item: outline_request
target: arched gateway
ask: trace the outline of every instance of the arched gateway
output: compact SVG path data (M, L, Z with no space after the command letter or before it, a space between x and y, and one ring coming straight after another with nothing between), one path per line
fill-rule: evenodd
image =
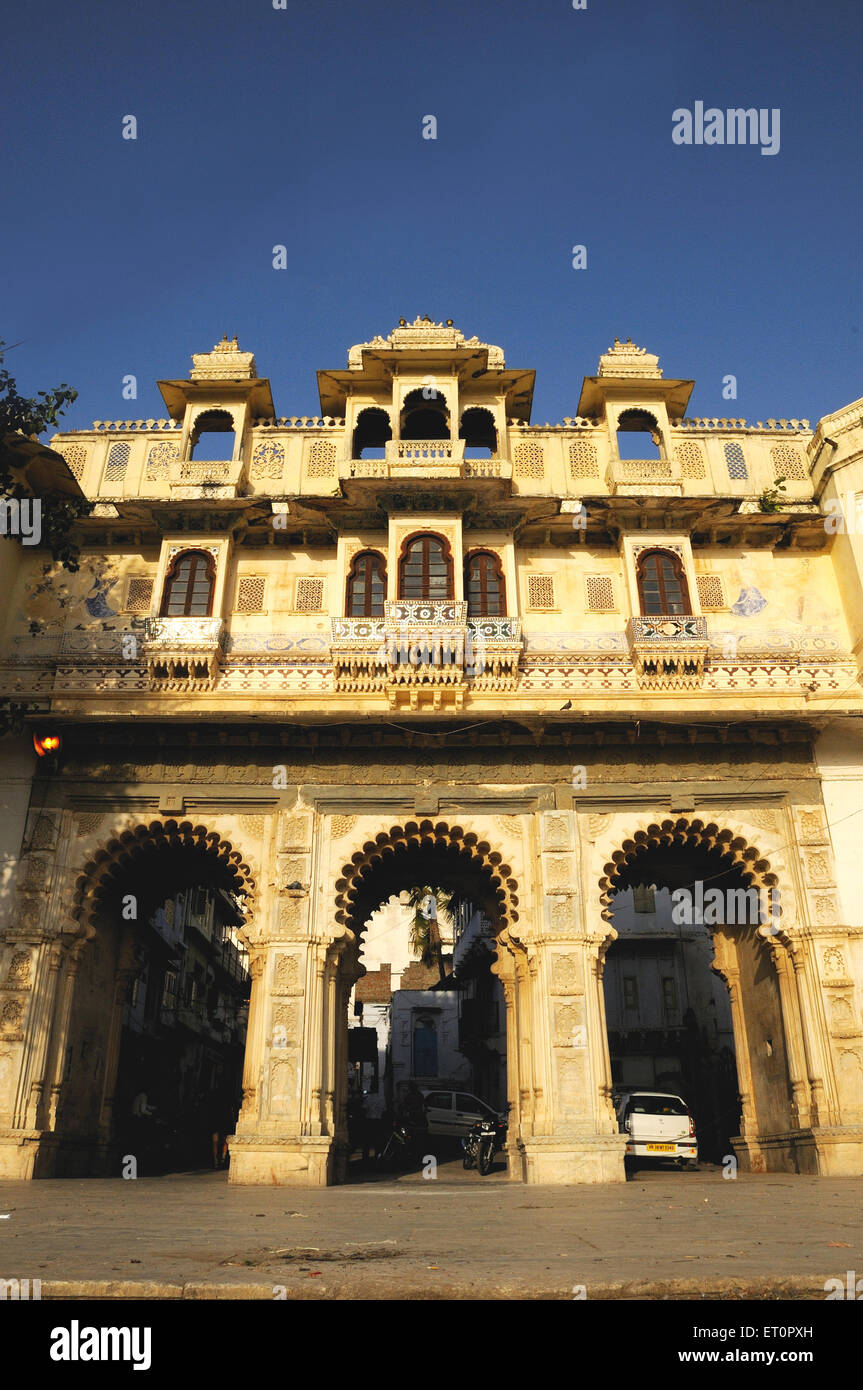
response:
M423 820L390 827L362 845L343 866L336 884L336 918L350 932L350 943L340 957L340 987L348 992L363 972L360 962L364 932L371 916L393 896L420 884L431 884L472 904L490 924L496 940L496 959L491 969L500 979L511 1020L507 1029L507 1099L510 1106L510 1173L518 1173L517 1144L521 1124L522 1092L527 1099L526 1114L533 1091L532 1078L519 1058L515 983L518 963L525 951L518 938L518 886L510 866L478 833L440 821ZM344 1172L345 1113L347 1070L341 1066L336 1073L335 1113L338 1118L335 1172L340 1178ZM339 1027L338 1047L346 1043L347 1010Z
M619 936L613 923L617 895L650 884L661 891L781 892L781 913L759 923L709 918L715 969L728 986L743 1121L731 1140L742 1165L754 1170L841 1172L854 1166L860 1132L849 1046L843 1046L848 993L846 949L812 923L781 821L757 812L769 830L738 820L644 817L638 829L624 813L512 807L432 819L344 813L300 803L259 814L220 812L200 822L45 811L33 827L14 926L6 929L0 959L0 1157L6 1177L118 1173L125 1147L122 1125L133 1088L146 1093L165 1072L163 1051L151 1064L135 1034L133 1012L146 1019L147 1000L198 1031L197 1043L176 1053L176 1103L203 1089L242 1082L242 1107L232 1118L230 1182L320 1186L345 1178L348 999L362 966L363 931L377 908L400 890L431 881L474 902L493 927L496 957L492 966L505 996L509 1176L519 1181L576 1183L624 1180L624 1139L616 1122L603 981L606 957ZM201 990L170 998L171 960L198 936ZM36 930L29 862L36 857L48 883ZM221 956L242 955L232 986ZM183 930L167 906L184 902ZM806 833L818 831L814 813L807 810Z
M365 971L361 961L363 933L372 914L393 895L427 881L471 900L493 925L497 954L492 969L502 983L506 1003L507 1075L509 1109L509 1175L526 1177L534 1135L546 1133L549 1085L543 1052L532 1040L544 1033L537 975L522 930L518 869L495 847L484 823L477 828L454 822L419 819L381 827L362 837L354 828L357 817L331 817L320 835L319 862L331 865L332 898L321 910L320 934L312 955L278 948L263 972L270 985L270 997L251 1009L260 1029L250 1039L250 1051L260 1043L264 1065L256 1071L269 1091L269 1113L264 1119L259 1102L257 1121L245 1107L232 1150L231 1181L273 1181L300 1182L340 1181L344 1177L347 1154L347 1006L352 987ZM296 1130L289 1137L275 1119L275 1113L294 1110ZM523 861L521 838L510 831L511 845ZM302 1049L290 1044L302 1033ZM287 1046L269 1049L271 1038Z
M664 375L656 355L618 339L584 380L574 416L544 426L530 422L535 373L451 322L420 316L350 347L345 366L319 371L320 416L280 415L252 354L227 338L194 358L190 377L159 382L169 420L110 422L56 435L43 481L94 503L69 534L81 564L66 571L43 544L4 547L9 596L0 643L0 693L6 702L0 774L0 1179L109 1169L123 1151L118 1118L154 1102L179 1104L243 1084L228 1177L238 1183L321 1185L344 1176L348 1004L370 911L415 875L453 885L484 906L505 998L510 1177L536 1183L623 1181L625 1144L612 1103L613 1086L647 1073L721 1095L729 1125L714 1135L751 1168L863 1174L863 918L857 861L863 778L863 686L857 633L863 597L863 544L825 521L853 483L860 454L860 410L846 405L817 424L695 420L687 415L692 380ZM684 941L659 920L677 894L701 886L728 904ZM752 890L780 893L781 916L740 923L729 904ZM201 458L201 423L233 427L234 447ZM432 1037L419 1037L420 1076L436 1064ZM167 1056L178 1083L150 1096ZM780 470L790 490L765 513ZM501 1029L494 1031L495 1078L501 1080ZM709 985L688 987L695 957Z
M250 867L231 842L206 826L172 820L128 824L64 874L70 894L55 893L48 939L31 949L19 949L22 1023L26 1012L28 1047L22 1047L16 1084L4 1097L24 1176L118 1175L128 1155L146 1172L155 1171L154 1133L169 1166L201 1166L208 1158L207 1130L217 1098L239 1089L248 976L243 960L255 910L256 884ZM135 1124L134 1097L146 1096L146 1112L158 1116L152 1128Z
M769 859L752 843L745 830L695 818L680 818L651 823L618 840L598 882L603 918L612 923L616 894L636 886L670 890L676 909L671 921L690 927L704 925L711 934L714 956L712 968L726 984L730 1000L740 1113L740 1132L730 1140L742 1166L752 1171L825 1172L830 1162L833 1136L819 1127L837 1124L840 1106L815 972L809 932L800 929L790 870L781 844ZM619 936L613 927L603 945L603 956Z

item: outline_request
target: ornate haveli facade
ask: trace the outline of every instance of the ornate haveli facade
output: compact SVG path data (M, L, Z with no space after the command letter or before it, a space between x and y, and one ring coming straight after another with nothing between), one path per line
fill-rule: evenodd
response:
M837 1175L863 1173L863 907L858 862L863 796L863 548L848 510L863 489L863 400L818 422L686 418L692 381L667 378L646 350L617 340L584 383L575 416L557 424L530 424L534 372L507 367L501 349L420 318L350 349L346 369L319 372L321 418L275 418L269 383L234 339L196 357L190 378L159 382L169 419L95 424L51 441L95 510L78 525L82 566L69 574L41 547L1 541L5 602L0 695L22 710L28 731L2 740L2 910L0 925L0 1177L118 1173L122 1051L144 958L142 926L174 893L206 885L250 977L240 1111L231 1145L231 1182L313 1185L345 1176L348 997L362 967L363 928L382 902L419 881L466 894L492 922L505 1004L510 1177L534 1183L622 1181L625 1139L614 1116L604 974L619 896L637 888L754 887L774 904L756 923L711 922L712 966L728 993L740 1114L730 1142L743 1169ZM201 987L219 996L217 958L201 938ZM61 752L36 760L31 731L60 736ZM191 987L179 1004L194 1013L202 996Z

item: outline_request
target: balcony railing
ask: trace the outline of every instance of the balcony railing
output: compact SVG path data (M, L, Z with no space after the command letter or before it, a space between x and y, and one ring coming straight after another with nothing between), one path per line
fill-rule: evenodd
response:
M190 500L198 497L215 499L235 497L241 482L244 466L242 459L217 461L195 460L175 461L170 467L169 482L172 495L182 500Z
M383 619L341 618L332 619L332 658L337 690L357 692L387 691L393 706L406 700L414 706L429 699L437 706L444 701L461 705L466 681L476 690L515 688L522 645L521 620L511 617L468 619L466 601L388 600Z
M493 478L508 477L511 466L508 461L499 457L465 458L465 440L397 440L386 443L384 458L348 459L342 466L342 475L352 478L404 478L412 476L423 476L465 478Z
M224 624L220 617L150 617L145 620L143 649L152 688L170 690L191 690L212 689L223 654Z
M412 625L421 624L426 626L446 628L456 624L463 626L467 620L467 601L448 600L399 599L385 602L385 619L388 624L405 624Z
M633 662L642 683L677 688L693 687L701 684L709 645L705 617L689 615L652 615L631 617L627 625L627 638Z
M401 440L390 442L386 447L386 454L389 461L410 466L417 464L457 462L464 458L465 444L463 440Z
M613 457L608 467L606 476L609 489L614 493L625 495L640 495L658 488L663 493L678 493L682 491L679 467L676 460L669 458L658 458L642 460L625 460Z

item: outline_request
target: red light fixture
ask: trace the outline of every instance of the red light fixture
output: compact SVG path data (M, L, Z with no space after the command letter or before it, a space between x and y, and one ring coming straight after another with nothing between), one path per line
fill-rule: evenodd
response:
M57 733L42 733L34 732L33 743L36 754L41 758L54 756L58 754L61 748L61 736Z

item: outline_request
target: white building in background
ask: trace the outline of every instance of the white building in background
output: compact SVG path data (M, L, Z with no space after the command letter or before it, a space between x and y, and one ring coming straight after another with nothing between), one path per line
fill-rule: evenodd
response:
M421 1086L435 1086L451 1082L469 1087L471 1079L471 1064L460 1050L459 1013L459 993L454 989L399 989L393 996L391 1044L391 1062L394 1095L401 1084L414 1080Z
M712 968L714 947L708 926L674 922L671 890L637 886L616 895L613 922L619 938L608 949L604 974L606 1014L613 1082L617 1085L669 1091L681 1094L694 1112L704 1157L720 1159L727 1150L739 1116L733 1025L727 986Z

